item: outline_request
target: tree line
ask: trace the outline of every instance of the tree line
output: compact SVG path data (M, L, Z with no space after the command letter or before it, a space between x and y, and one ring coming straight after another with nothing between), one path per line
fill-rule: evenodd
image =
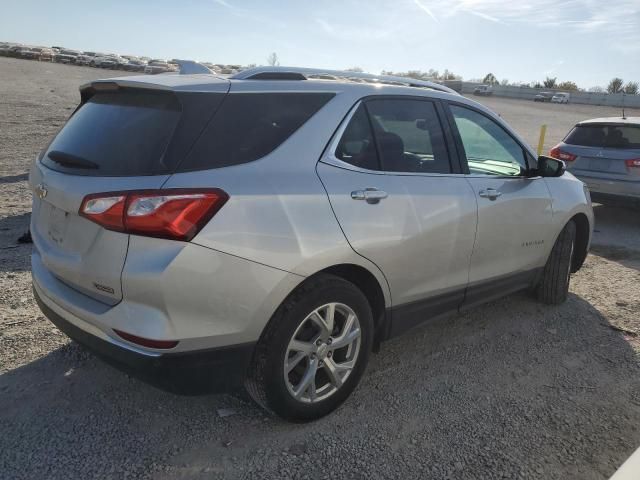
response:
M498 80L496 76L492 73L488 73L481 81L481 83L490 85L519 86L524 86L541 89L553 89L569 91L585 91L579 88L575 82L571 81L565 81L559 82L557 77L547 77L541 82L534 82L527 84L511 83L508 79ZM422 80L435 80L439 81L452 80L462 80L462 77L446 69L442 73L434 69L430 69L425 71L419 70L411 70L404 72L382 71L381 75L388 75L406 77ZM593 87L586 91L598 93L602 93L607 92L612 94L619 93L623 93L633 95L640 94L640 86L638 82L634 81L630 81L625 83L623 79L616 77L609 82L606 89L599 86ZM268 65L275 66L280 64L276 52L270 54L267 60ZM359 72L363 72L362 68L356 66L346 69L346 71Z
M563 90L570 91L585 91L579 88L575 82L569 81L558 82L557 77L546 77L543 82L534 82L529 85L522 85L509 83L508 80L498 81L494 74L490 73L483 78L482 83L493 85L530 86L534 88L542 88ZM587 91L598 93L602 93L606 92L611 94L620 93L635 95L640 93L639 83L635 81L630 81L625 83L623 79L615 77L607 85L606 89L598 86L590 88Z

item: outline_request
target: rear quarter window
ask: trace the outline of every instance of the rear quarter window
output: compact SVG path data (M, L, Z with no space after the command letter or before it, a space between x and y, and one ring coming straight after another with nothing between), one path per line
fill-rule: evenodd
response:
M181 172L217 168L252 162L269 154L284 142L330 100L335 95L331 93L233 93L227 95L216 114L204 131L189 155L179 166L177 171Z

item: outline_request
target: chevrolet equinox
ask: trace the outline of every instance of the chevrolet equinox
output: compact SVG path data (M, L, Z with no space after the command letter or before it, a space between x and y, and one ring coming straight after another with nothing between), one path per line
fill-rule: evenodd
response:
M563 161L537 155L497 114L441 85L398 77L271 67L248 70L227 78L209 74L171 74L108 79L81 86L81 102L64 126L33 163L29 176L34 200L31 220L33 289L39 305L46 316L66 334L112 364L164 389L191 394L245 387L257 404L291 421L309 421L331 412L352 393L364 373L370 354L380 343L418 324L523 289L530 289L542 303L557 304L566 300L571 273L581 268L589 247L593 223L590 196L584 184L565 171Z

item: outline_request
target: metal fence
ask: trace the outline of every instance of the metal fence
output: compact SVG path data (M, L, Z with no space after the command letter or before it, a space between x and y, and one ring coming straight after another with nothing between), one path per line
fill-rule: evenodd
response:
M570 92L570 103L621 107L640 108L640 95L615 94L588 92ZM493 87L493 95L499 97L515 98L527 100L533 100L534 96L542 91L549 92L563 92L562 90L552 89L538 89L529 87L507 86L497 85ZM469 82L463 82L462 87L462 94L469 94L473 93L474 88L481 84Z

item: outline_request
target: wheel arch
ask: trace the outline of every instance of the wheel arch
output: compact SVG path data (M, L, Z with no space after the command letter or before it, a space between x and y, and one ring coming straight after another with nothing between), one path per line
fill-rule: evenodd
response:
M339 264L324 269L317 273L325 273L334 275L344 279L352 283L361 290L367 299L371 308L375 326L374 349L378 347L381 340L386 334L387 323L386 304L384 292L377 278L368 270L362 266L354 264Z
M341 263L325 267L308 276L293 289L286 297L283 301L284 302L297 291L305 286L310 281L320 275L327 274L336 276L350 282L360 289L365 296L371 308L375 327L374 340L374 351L378 351L380 342L386 338L387 331L389 327L389 321L387 313L391 305L388 287L384 278L380 272L380 277L364 266L353 263ZM265 331L268 326L269 321L265 327Z
M584 213L577 213L568 221L573 221L576 226L576 234L574 254L572 262L571 271L573 273L577 272L582 266L587 256L590 240L590 226L588 218Z

